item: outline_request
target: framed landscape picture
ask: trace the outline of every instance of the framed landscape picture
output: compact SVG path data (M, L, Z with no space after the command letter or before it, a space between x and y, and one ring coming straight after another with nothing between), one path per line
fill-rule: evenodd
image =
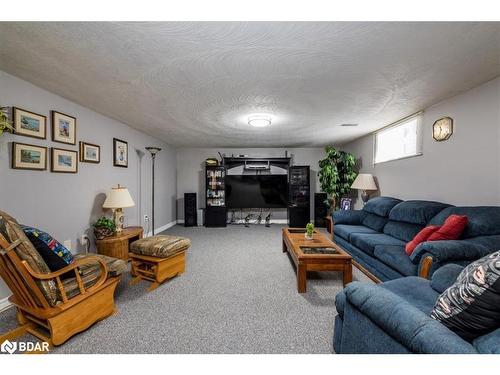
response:
M15 169L40 170L47 170L47 148L39 146L13 142L12 145L12 168Z
M80 141L80 153L79 151L80 158L80 162L93 163L100 163L100 146Z
M76 118L69 115L65 114L55 111L51 111L52 119L52 140L55 142L70 144L75 145L76 143Z
M51 148L51 171L58 173L77 173L78 169L78 155L77 151L55 148Z
M113 138L113 165L117 167L123 167L127 168L128 166L128 143L125 141L120 140L115 138Z
M30 137L42 139L46 139L46 116L34 113L17 107L13 107L13 122L14 130L16 134Z

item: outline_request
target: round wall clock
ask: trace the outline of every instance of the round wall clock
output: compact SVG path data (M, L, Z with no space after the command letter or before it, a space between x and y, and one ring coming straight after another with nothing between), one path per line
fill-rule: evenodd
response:
M453 133L453 119L449 117L443 117L443 118L436 120L433 125L433 139L437 141L444 141L449 139Z

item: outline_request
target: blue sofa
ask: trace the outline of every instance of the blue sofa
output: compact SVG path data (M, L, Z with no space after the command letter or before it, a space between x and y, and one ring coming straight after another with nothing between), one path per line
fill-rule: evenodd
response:
M427 277L444 265L451 263L465 265L488 254L500 249L500 207L487 206L475 207L457 207L437 202L417 200L402 201L392 197L377 197L368 201L362 210L336 211L332 214L334 241L352 255L354 260L382 282L408 276L423 275ZM468 215L469 222L460 240L424 242L417 247L411 256L406 255L405 246L426 225L441 225L450 214Z
M439 295L455 281L463 267L455 264L448 264L435 272L430 280L412 276L398 279L375 285L357 282L350 283L336 298L336 307L338 314L335 319L333 343L335 352L340 354L357 353L432 353L437 354L450 353L479 353L500 354L500 328L470 342L464 340L439 322L429 316Z

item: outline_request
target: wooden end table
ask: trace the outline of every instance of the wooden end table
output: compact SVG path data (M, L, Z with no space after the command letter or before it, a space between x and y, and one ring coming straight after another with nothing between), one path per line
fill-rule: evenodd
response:
M122 259L128 261L129 259L129 247L130 243L142 238L143 236L143 227L133 226L124 228L121 232L117 232L113 235L100 240L96 240L97 252L100 254L116 258Z
M352 281L352 257L341 248L321 233L314 231L312 241L305 238L305 228L283 228L283 233L282 237L283 243L283 252L288 252L291 256L296 266L297 272L297 288L299 293L306 293L307 271L338 271L343 272L343 286ZM327 248L334 249L334 253L305 253L306 248Z

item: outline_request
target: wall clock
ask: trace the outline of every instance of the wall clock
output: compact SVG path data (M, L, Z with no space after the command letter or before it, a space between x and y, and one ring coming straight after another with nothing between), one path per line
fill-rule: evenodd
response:
M436 120L433 125L433 139L437 141L444 141L449 139L453 133L453 119L449 117L443 117L443 118Z

